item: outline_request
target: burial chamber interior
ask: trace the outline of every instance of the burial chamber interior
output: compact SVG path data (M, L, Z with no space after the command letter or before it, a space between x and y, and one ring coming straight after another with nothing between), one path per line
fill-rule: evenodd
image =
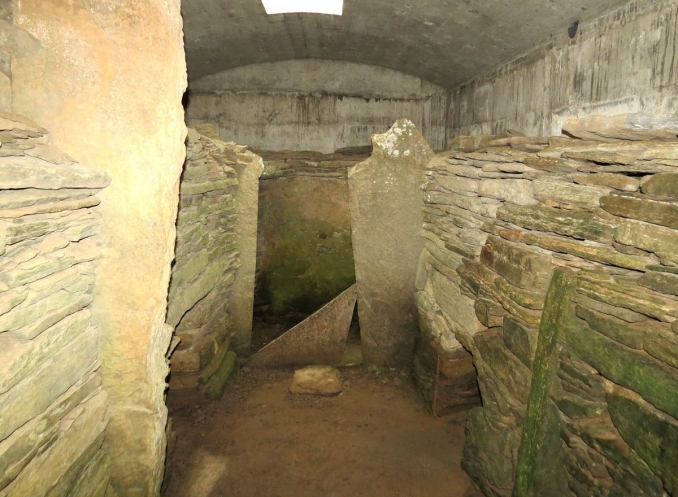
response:
M399 147L409 126L392 124L406 117L436 153L422 162L416 227L406 238L417 247L407 304L399 303L400 318L414 324L406 341L396 343L360 315L363 355L366 363L411 367L412 378L434 416L458 421L467 417L462 468L485 495L677 495L676 335L676 120L676 4L671 0L543 2L345 2L342 17L298 13L267 16L260 2L134 0L67 3L24 0L0 2L0 137L0 495L157 495L163 478L167 441L173 439L165 402L166 380L171 361L170 392L193 391L216 399L247 374L232 377L250 351L253 308L295 308L257 268L259 217L282 224L285 209L263 209L259 197L269 195L268 208L286 197L282 184L330 172L294 154L308 151L346 161L347 150L370 145L370 135L385 137L355 173L357 205L384 206L383 190L369 193L369 173L403 159L412 146ZM362 238L351 229L351 253L384 245L408 252L410 247L391 238L405 232L405 215L379 212L386 223L363 224ZM353 257L356 279L379 283L358 297L366 311L385 312L389 270L361 278L387 257L366 258ZM349 237L323 223L311 222L316 251L342 251L347 262ZM267 162L284 161L282 176L267 177ZM190 85L183 110L180 102L186 88L186 62ZM343 261L336 279L350 282ZM288 150L284 159L263 152ZM316 298L307 313L328 297Z

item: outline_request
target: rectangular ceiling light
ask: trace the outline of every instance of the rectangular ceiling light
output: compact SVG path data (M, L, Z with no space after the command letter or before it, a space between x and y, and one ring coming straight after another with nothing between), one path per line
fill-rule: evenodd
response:
M343 0L261 0L267 13L267 14L300 13L313 13L337 15L342 15L343 11Z

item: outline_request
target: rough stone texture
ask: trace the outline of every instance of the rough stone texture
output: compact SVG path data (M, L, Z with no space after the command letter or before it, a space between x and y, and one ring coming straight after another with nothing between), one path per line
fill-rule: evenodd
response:
M209 138L190 128L187 141L187 156L181 183L177 228L176 255L170 282L167 319L168 325L175 328L178 345L171 356L172 368L170 388L187 388L201 385L210 398L219 397L227 380L234 371L234 360L229 349L233 344L246 354L249 350L253 312L256 235L256 217L258 178L263 170L261 158L241 146ZM243 268L241 249L247 251Z
M416 295L420 318L420 346L415 361L415 378L428 402L436 384L431 373L431 350L443 349L456 341L472 354L483 405L470 413L463 466L486 495L555 495L566 491L578 496L661 495L675 487L671 448L678 407L674 393L678 387L678 350L675 341L678 319L675 201L670 184L678 164L672 158L678 151L678 138L668 142L666 133L654 130L664 140L598 141L554 137L516 140L509 136L458 137L452 150L437 155L428 165L422 236L427 244L420 260ZM532 183L534 205L516 205L508 196L497 195L483 183L498 180L476 171L500 171L509 163L512 176L501 180ZM480 208L484 205L495 205L494 213ZM514 166L518 162L529 166L533 171ZM586 121L577 124L586 130Z
M364 155L324 154L309 152L284 152L262 152L265 162L265 170L261 182L259 200L259 229L257 253L257 281L255 297L258 305L268 305L267 313L284 314L294 310L311 314L354 283L355 277L349 207L349 191L346 177L348 168L363 159Z
M256 267L258 212L259 200L258 196L259 188L259 179L264 169L263 163L258 156L253 154L246 157L253 159L249 162L236 163L235 167L238 177L238 184L235 195L237 222L235 228L235 247L240 255L239 261L240 265L234 282L231 288L230 302L231 316L234 334L232 341L235 351L242 355L248 352L251 341Z
M353 167L349 172L350 207L356 275L363 356L366 363L387 366L407 366L411 360L417 326L413 296L416 266L424 243L416 236L422 224L422 198L420 188L425 166L434 154L411 122L402 120L395 123L388 133L373 136L374 151L371 158Z
M129 0L119 3L77 0L67 3L30 0L14 3L14 23L35 37L43 48L31 56L12 58L13 112L24 114L50 130L50 141L78 161L98 166L111 177L111 185L101 194L104 256L96 274L93 314L100 331L101 373L103 387L108 396L110 419L103 445L112 465L111 492L132 496L155 495L160 486L165 448L166 409L163 397L167 372L166 352L172 331L164 325L168 284L173 254L178 185L185 151L184 145L185 129L181 100L186 84L182 23L177 0Z
M418 292L415 297L419 319L420 332L417 338L413 363L413 372L417 388L422 392L434 416L449 420L459 420L464 418L469 408L478 405L480 400L475 370L471 354L465 350L456 338L442 311L437 306L434 299L425 292Z
M99 330L92 318L95 267L101 256L101 224L99 192L111 182L105 173L76 163L72 159L62 162L64 154L54 147L43 144L41 158L26 154L49 132L27 119L2 112L0 116L0 128L10 128L15 136L32 135L28 138L14 138L4 134L1 150L13 152L0 158L0 195L19 203L0 211L0 229L2 233L0 311L0 496L35 495L70 496L84 491L96 496L95 488L106 490L111 471L108 456L102 449L103 434L109 420L107 393L101 390L101 367L97 347ZM97 471L82 477L81 472L95 462Z
M673 200L678 200L678 173L660 173L652 176L643 182L642 187L642 192L657 198Z
M355 284L300 323L292 328L257 352L248 361L246 365L256 367L275 367L292 365L325 364L340 364L352 319L357 296L357 290Z
M336 368L329 366L311 366L295 371L292 385L290 387L290 392L296 394L305 394L329 396L339 394L342 390L342 385L340 373Z

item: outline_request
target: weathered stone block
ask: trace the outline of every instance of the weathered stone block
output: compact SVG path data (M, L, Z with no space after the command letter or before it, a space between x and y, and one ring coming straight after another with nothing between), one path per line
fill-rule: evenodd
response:
M499 180L485 179L479 183L478 191L478 195L494 198L518 205L530 205L538 203L535 197L535 193L532 181L520 179L501 179Z
M235 228L235 248L240 254L239 262L240 266L231 290L229 307L232 317L234 334L232 341L236 353L244 353L250 349L252 327L256 263L257 245L257 232L259 179L264 169L262 158L248 152L250 161L235 165L238 177L238 185L235 195L237 222Z
M674 274L669 272L647 271L644 275L639 278L638 283L640 285L655 291L671 295L678 296L678 274Z
M517 450L520 440L520 431L513 426L504 426L498 431L489 426L483 414L484 409L476 408L470 412L466 428L466 441L462 463L462 467L486 495L509 497L512 491L517 455Z
M585 174L576 174L572 176L572 180L576 183L586 185L601 186L629 192L634 192L638 190L639 186L639 180L635 178L626 175L609 173L601 172L603 173Z
M0 336L0 394L5 392L36 370L52 355L85 330L90 325L91 311L84 309L65 318L46 330L38 337L30 341L18 340L7 335Z
M651 358L644 354L628 348L600 334L594 332L584 321L572 316L567 319L566 327L562 335L563 341L569 345L577 356L597 369L606 377L619 384L638 392L648 401L660 409L674 416L678 415L678 396L667 396L666 392L674 391L678 386L678 378L674 370Z
M480 260L493 269L508 282L523 289L546 289L549 283L553 266L548 255L521 244L513 243L496 236L490 236L482 250Z
M480 328L475 315L474 304L472 300L461 293L459 285L447 278L441 273L437 271L433 271L430 278L431 286L431 293L434 298L443 311L463 328L468 335L472 335Z
M678 133L678 123L674 116L637 114L622 114L614 116L605 116L599 115L567 120L563 126L562 131L568 134L586 140L616 141L627 140L631 141L646 140L658 140L675 141Z
M340 372L336 368L329 366L311 366L295 371L293 383L290 387L290 392L297 394L307 394L329 396L339 394L342 390L342 385Z
M666 201L650 198L639 194L636 196L629 194L624 195L618 194L614 194L601 198L601 205L604 209L613 214L622 217L635 219L676 229L678 229L678 202Z
M505 204L497 211L497 217L502 220L507 221L526 228L552 232L580 239L596 241L603 243L611 243L615 226L602 220L594 214L589 212L561 210L542 205L528 206L518 206L510 204Z
M673 322L678 316L678 300L661 293L654 292L638 285L633 281L626 281L618 279L599 280L587 273L582 272L576 291L590 298L613 306L626 308L666 322Z
M353 244L364 360L368 363L393 366L404 366L410 363L416 331L416 312L413 299L415 273L418 259L424 244L418 235L422 222L422 200L420 186L426 165L433 156L433 152L411 122L404 120L397 122L388 133L373 136L374 151L371 158L353 167L349 172L350 206ZM398 231L391 228L394 217L398 219Z
M602 187L578 184L551 178L540 178L533 181L535 198L545 201L553 201L568 205L570 204L592 209L599 205L599 199L609 194L610 190Z
M513 316L508 315L503 318L503 337L505 346L527 367L531 370L537 345L538 330L530 327Z
M72 416L65 425L63 421L58 439L44 452L35 458L31 465L32 471L23 472L5 489L6 495L67 495L70 487L78 474L102 444L103 438L103 431L108 423L107 404L107 397L105 392L101 392L76 408L66 416ZM80 456L88 451L93 444L97 445L87 459L81 461ZM49 494L53 487L57 489L61 487L65 493L56 492ZM81 465L70 472L68 471L72 465ZM40 478L34 478L36 474L40 474Z
M646 322L641 322L639 326L627 323L619 319L599 313L593 310L578 305L576 308L576 315L580 318L585 320L592 329L616 341L636 350L641 350L643 346Z
M79 164L71 164L67 166L55 164L34 157L6 157L1 160L0 175L0 188L5 189L13 189L34 188L50 190L65 188L79 188L102 189L109 185L111 180L104 172Z
M573 255L585 259L615 266L638 270L644 270L650 260L646 257L624 254L607 245L597 243L584 240L578 241L570 238L544 234L532 231L500 229L498 234L509 241L520 242L530 245L534 245L553 252Z
M58 436L60 421L67 413L71 412L82 402L98 390L102 380L98 374L92 374L74 385L41 414L18 429L0 443L0 486L0 491L15 479L28 464L49 444L53 443Z
M648 465L655 473L661 477L665 487L672 495L678 491L678 423L675 419L656 409L638 396L627 390L617 386L612 386L607 397L610 414L615 425L624 440Z
M4 439L17 428L44 411L61 395L88 373L94 369L97 362L97 334L96 329L91 329L68 344L43 364L41 369L0 396L0 410L3 414L3 422L0 426L0 440Z
M223 358L223 359L214 373L207 380L202 388L208 398L212 400L217 400L221 398L228 382L233 375L237 372L238 368L237 356L233 351L229 351Z
M674 263L678 263L678 253L675 249L678 244L678 231L654 224L630 219L625 219L617 228L615 232L614 237L617 242L632 246L655 253L661 258L670 261Z
M643 347L650 355L675 368L678 368L678 337L668 324L651 321L646 323L644 336Z
M678 173L659 173L654 175L646 181L642 183L641 188L642 192L656 198L672 200L678 200Z

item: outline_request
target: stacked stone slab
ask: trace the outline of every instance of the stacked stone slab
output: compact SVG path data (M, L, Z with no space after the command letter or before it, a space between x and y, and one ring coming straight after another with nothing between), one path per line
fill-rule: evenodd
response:
M327 154L311 151L257 151L264 161L265 169L261 178L266 179L295 176L302 176L324 178L347 178L348 169L368 158L372 150L372 146L340 149L331 154Z
M98 193L111 182L106 174L77 163L70 157L46 143L47 130L20 116L0 112L0 495L103 496L108 486L109 462L101 447L108 418L106 393L101 389L100 365L97 348L98 330L92 319L95 268L101 253L99 234L101 222L97 213Z
M232 343L236 342L248 349L251 330L252 299L254 280L254 256L241 268L240 250L253 254L256 246L256 219L258 178L263 170L261 159L241 146L209 138L189 129L187 141L187 158L181 181L175 259L170 282L167 323L176 329L175 342L177 346L171 357L170 388L191 388L200 385L210 397L220 397L227 380L238 366ZM237 321L247 327L249 313L249 329L235 328L233 313L239 316ZM242 229L243 216L250 215L254 218L245 221L252 229ZM255 191L243 191L244 183ZM241 184L239 177L248 179ZM249 178L253 169L254 181ZM251 201L254 205L241 205Z
M337 151L333 154L288 151L270 152L258 152L264 160L265 168L260 185L257 261L257 307L271 314L285 314L293 311L310 315L356 282L351 237L347 172L349 168L367 158L369 149L361 148Z
M463 466L487 495L511 495L517 472L524 474L527 459L518 455L526 425L527 404L537 405L540 391L547 384L549 393L539 422L554 428L540 433L538 467L530 476L532 494L518 493L514 495L557 495L568 489L574 495L662 495L663 490L675 495L675 460L665 440L675 435L678 371L675 357L678 303L678 141L668 133L634 131L635 141L626 141L629 132L615 134L613 126L607 125L601 141L552 137L531 138L517 135L457 137L453 150L437 155L428 166L422 236L427 240L417 280L422 343L431 344L450 365L473 358L483 405L471 411L467 427L467 441ZM547 345L535 356L549 323L542 319L546 296L555 270L576 273L571 313L558 340L553 376L532 380L536 361L549 362ZM429 354L417 354L415 373L432 398L444 389L434 381L436 373ZM451 395L449 407L466 404L470 391L462 382L456 399ZM588 137L600 136L591 129L605 119L598 117L590 123ZM587 122L577 121L577 131L587 130Z

